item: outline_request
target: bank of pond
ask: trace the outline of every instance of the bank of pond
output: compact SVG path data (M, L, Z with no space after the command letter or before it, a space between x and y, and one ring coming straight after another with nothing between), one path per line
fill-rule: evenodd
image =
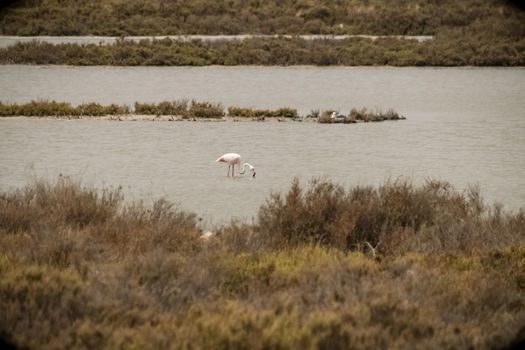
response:
M52 117L73 119L90 118L117 120L140 120L195 121L199 120L258 121L274 120L279 121L310 121L322 123L345 123L374 122L390 120L400 120L407 119L392 109L385 111L378 109L354 108L346 114L341 114L335 110L313 110L306 115L299 115L297 109L286 107L279 108L274 110L250 108L231 106L226 109L219 103L203 102L192 100L163 101L158 103L145 103L135 102L134 107L116 104L104 105L97 103L86 103L74 106L66 102L47 101L33 101L23 104L0 103L0 117L24 116L29 117Z

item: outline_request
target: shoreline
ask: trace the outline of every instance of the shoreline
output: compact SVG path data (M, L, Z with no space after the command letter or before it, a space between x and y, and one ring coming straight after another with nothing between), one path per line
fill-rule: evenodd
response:
M119 115L87 116L28 116L21 115L0 117L0 120L4 119L21 119L44 120L80 120L89 121L93 120L102 121L121 121L125 122L136 121L142 122L146 121L157 122L210 122L214 123L227 122L238 122L287 123L293 122L300 123L313 123L324 124L319 122L319 118L313 117L281 118L263 118L241 117L234 117L228 116L217 118L183 118L182 116L162 115L158 116L141 114L121 114ZM327 124L352 124L387 121L406 120L402 115L399 119L385 120L372 120L368 121L362 120L357 120L345 123L336 121Z
M335 110L312 110L308 115L300 115L295 108L283 107L274 110L249 108L231 106L226 109L220 104L183 100L175 100L156 103L145 103L135 102L133 109L126 105L113 104L109 105L103 105L96 103L86 103L74 106L67 102L45 101L34 101L24 104L5 104L0 101L0 117L19 117L73 120L85 119L96 120L135 121L176 121L231 122L253 121L260 122L268 121L275 122L285 122L296 121L301 122L340 123L375 122L390 120L400 120L407 119L390 108L384 112L378 109L373 110L363 107L359 109L354 108L347 114L340 114Z
M164 122L300 122L317 123L319 118L313 118L299 117L294 119L290 118L266 118L234 117L227 116L219 118L184 118L181 116L165 115L155 116L157 115L135 114L120 114L118 115L90 116L25 116L21 115L0 117L0 120L4 118L15 119L61 120L89 120L112 121L141 121Z

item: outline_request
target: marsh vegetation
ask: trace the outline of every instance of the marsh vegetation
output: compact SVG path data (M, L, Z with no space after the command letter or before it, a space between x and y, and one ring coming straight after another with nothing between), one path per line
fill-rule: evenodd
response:
M175 117L179 120L198 119L221 119L225 117L242 120L248 120L263 121L267 118L272 119L287 120L308 119L315 120L322 124L336 122L330 117L332 110L325 111L321 114L317 111L313 111L304 117L299 115L296 109L284 107L275 110L248 108L233 106L228 107L226 111L221 104L214 103L183 100L167 101L156 103L142 103L136 102L133 109L125 105L103 105L96 103L85 103L74 107L70 103L40 100L24 104L5 104L0 101L0 117L19 116L42 117L88 117L139 115L166 116ZM353 108L344 119L343 123L371 122L406 119L391 109L384 112L378 109L372 110L365 108L357 109Z
M101 35L105 36L134 35L207 34L317 34L321 33L348 34L432 35L451 29L461 29L479 25L487 31L512 26L516 29L522 28L524 15L507 0L467 0L463 1L397 0L386 2L379 0L362 1L358 0L340 1L318 0L311 1L277 0L264 1L220 0L215 1L207 0L198 1L188 0L171 1L153 0L98 0L87 3L70 0L15 0L0 13L0 35Z
M75 1L38 0L34 1L17 1L0 12L0 35L108 35L115 36L138 35L225 34L357 34L384 35L434 35L434 40L420 42L386 37L375 41L363 38L340 40L304 40L297 38L255 38L242 41L184 42L168 39L135 43L123 41L108 46L65 44L25 43L0 50L0 63L92 65L187 65L191 66L212 65L379 65L406 66L422 65L433 66L517 66L525 64L525 12L507 1L499 0L484 1L476 0L461 1L398 0L387 2L377 0L364 2L355 0L338 2L322 0L310 1L187 1L167 2L158 0L138 1L93 1L88 4Z
M96 190L63 177L54 182L38 182L21 189L0 193L0 335L20 346L44 348L186 347L207 348L249 347L254 348L375 348L379 347L402 348L456 347L499 348L511 345L522 337L525 313L525 212L507 212L498 205L486 205L475 187L460 193L445 182L430 181L419 187L407 182L390 182L378 187L360 186L346 189L329 181L313 180L306 188L294 180L288 192L271 195L261 207L254 224L235 222L217 228L214 237L203 239L195 215L182 210L161 199L151 204L125 201L119 189Z
M334 65L357 66L387 65L392 66L513 66L525 65L525 35L498 36L494 33L483 33L474 28L468 37L458 36L454 34L439 36L434 40L420 42L396 38L381 38L374 40L367 38L351 38L340 40L319 39L309 40L298 38L254 38L241 41L219 40L213 42L196 40L182 41L171 39L131 41L121 40L112 45L80 44L53 44L42 42L19 43L15 45L0 49L0 64L53 64L86 65L148 66L265 65Z

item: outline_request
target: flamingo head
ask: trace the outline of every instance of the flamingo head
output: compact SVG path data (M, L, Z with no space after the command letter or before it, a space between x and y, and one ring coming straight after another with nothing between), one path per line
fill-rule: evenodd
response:
M224 157L220 157L215 161L218 162L225 162Z
M253 172L252 177L255 178L256 176L256 172L254 167L252 171Z

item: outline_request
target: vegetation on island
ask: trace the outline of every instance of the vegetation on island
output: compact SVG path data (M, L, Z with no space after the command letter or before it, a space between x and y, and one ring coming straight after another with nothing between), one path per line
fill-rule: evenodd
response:
M172 116L182 120L207 118L220 119L225 117L263 121L267 118L288 119L294 120L303 118L314 119L321 123L343 122L344 123L371 122L406 119L391 109L384 112L378 109L372 110L365 108L353 109L342 119L335 119L331 117L332 109L321 113L317 110L311 111L307 116L300 116L295 108L284 107L274 110L250 108L231 106L225 111L221 104L215 103L183 100L167 101L156 103L143 103L135 102L133 111L129 106L112 104L107 106L96 103L86 103L74 106L69 103L42 100L34 101L24 104L7 104L0 102L0 117L21 116L46 117L87 117L112 116L139 115Z
M418 187L404 181L389 182L379 187L361 186L345 189L329 181L313 180L306 188L295 179L287 193L272 194L260 208L254 224L235 222L216 228L214 236L204 239L195 214L184 211L161 199L152 204L124 201L121 189L93 189L61 176L56 182L40 182L0 195L0 337L18 346L30 348L299 348L303 349L392 348L510 348L524 338L525 310L525 212L508 212L499 205L486 205L476 187L460 193L445 182L430 181Z
M347 115L337 115L336 111L328 110L321 113L317 110L310 113L310 117L317 117L319 123L346 123L369 122L377 122L389 120L402 120L407 118L400 115L392 109L388 109L387 111L377 110L371 110L364 107L360 109L353 108Z

